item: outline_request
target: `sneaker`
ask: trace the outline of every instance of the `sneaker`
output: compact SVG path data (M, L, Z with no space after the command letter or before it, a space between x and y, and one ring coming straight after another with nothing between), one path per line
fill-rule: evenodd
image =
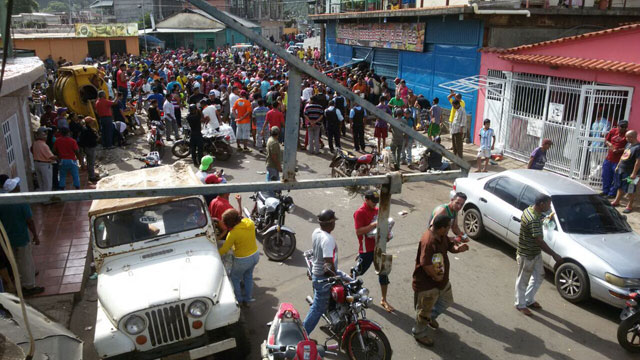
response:
M26 296L30 296L40 294L44 292L45 290L45 288L44 287L40 287L34 286L36 287L28 288L30 289L24 288L22 290L24 295Z

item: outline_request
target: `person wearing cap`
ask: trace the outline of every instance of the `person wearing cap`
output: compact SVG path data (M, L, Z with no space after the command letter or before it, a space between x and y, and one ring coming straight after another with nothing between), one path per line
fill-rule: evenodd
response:
M79 169L78 168L77 160L80 156L79 147L75 139L74 139L69 136L70 130L67 128L61 128L60 132L63 137L56 139L53 148L53 152L60 158L58 187L61 191L65 189L66 178L67 172L71 173L74 189L80 189Z
M531 153L529 161L527 165L527 169L539 170L543 170L547 159L546 154L548 150L549 150L553 143L550 139L542 139L542 145L538 147Z
M36 141L33 144L31 149L33 156L37 179L40 191L51 191L53 174L52 163L57 162L57 157L54 155L46 142L47 136L47 132L52 129L41 127L36 131L35 138Z
M236 123L236 136L238 151L251 152L248 146L251 130L251 118L252 110L250 101L247 99L248 93L243 89L240 94L240 98L236 100L232 107L232 111L235 115ZM242 149L241 145L245 145Z
M376 243L375 237L367 235L373 230L376 229L377 225L379 194L377 190L367 190L364 195L364 202L361 207L356 210L353 215L355 227L355 232L359 243L358 256L359 260L357 270L359 276L363 275L370 267L373 262ZM392 313L395 309L387 302L387 294L388 286L390 282L388 276L382 274L378 276L381 289L381 300L380 305L387 311Z
M32 242L36 245L40 245L40 240L34 223L31 209L28 204L23 203L21 204L0 204L0 221L3 225L10 242L17 264L23 292L26 296L42 293L45 289L36 285L35 279L36 275L36 270L32 252ZM5 193L16 193L20 192L20 177L10 178L5 175L0 175L3 181L0 185ZM29 230L34 239L31 241L29 237Z
M314 291L314 295L313 302L303 322L303 326L309 335L315 328L319 320L326 311L329 305L329 301L331 286L320 281L339 274L338 267L338 248L336 240L331 233L335 228L337 218L334 211L330 209L324 209L317 216L320 227L315 229L312 234L312 261L311 278Z
M276 126L272 126L270 132L271 135L267 142L266 149L266 181L279 181L280 179L279 173L282 171L282 152L280 146L279 140L280 132L280 128Z
M98 99L95 104L96 113L98 117L101 131L102 139L102 144L103 148L108 148L112 147L113 135L113 116L112 107L115 103L107 99L105 91L98 91Z
M188 124L190 128L190 143L189 141L190 151L193 162L195 166L200 166L200 160L203 156L203 139L201 127L202 127L204 112L200 112L195 104L189 104L188 114L186 118Z
M57 109L57 114L56 118L55 123L58 129L63 128L69 128L67 117L66 117L68 109L64 107L62 107Z
M436 318L446 310L453 302L452 288L449 281L450 265L448 253L460 253L468 250L468 244L456 244L447 236L452 220L446 215L438 215L427 230L421 236L416 256L415 265L412 277L412 288L414 292L414 307L416 312L415 323L412 329L412 334L417 342L426 346L432 346L434 342L429 335L429 328L438 329L439 325Z
M200 162L199 171L196 172L196 177L204 184L216 184L222 182L221 178L221 174L212 166L214 159L211 155L206 155L201 158ZM209 176L213 174L215 176Z
M605 137L605 145L608 149L608 152L602 166L602 180L603 186L601 195L606 196L610 198L614 198L617 191L620 186L615 175L615 170L624 151L627 141L625 136L628 126L628 121L622 120L618 122L617 126L608 132Z

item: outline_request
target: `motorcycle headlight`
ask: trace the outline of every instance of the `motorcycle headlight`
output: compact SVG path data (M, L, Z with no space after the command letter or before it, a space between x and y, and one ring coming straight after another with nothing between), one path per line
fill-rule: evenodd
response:
M291 203L292 204L289 204L286 210L287 212L292 213L295 209L295 204Z
M189 314L194 317L198 318L204 316L207 310L207 306L206 303L200 300L195 300L189 305L188 310Z
M131 315L125 322L124 327L126 332L131 335L136 335L142 332L146 328L146 324L145 320L141 317L136 315Z
M361 297L368 297L369 293L369 290L367 288L363 288L359 290L358 293Z
M636 288L640 287L640 279L630 278L626 278L620 277L610 273L606 273L605 276L605 280L609 283L616 286L626 288Z

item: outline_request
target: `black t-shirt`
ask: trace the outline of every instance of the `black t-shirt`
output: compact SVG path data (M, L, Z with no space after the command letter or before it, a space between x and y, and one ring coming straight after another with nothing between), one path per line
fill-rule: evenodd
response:
M204 94L200 93L196 94L195 94L189 97L188 102L190 104L197 104L203 99L206 97Z
M620 170L625 173L631 173L633 170L636 161L640 155L640 143L632 144L628 143L625 147L623 154L621 157L619 165L618 165Z
M83 126L80 134L79 145L81 147L85 147L89 148L96 147L98 138L97 134L90 128L87 126Z
M190 127L191 131L191 137L194 138L200 138L202 137L201 130L201 114L199 113L191 114L191 113L187 115L187 121Z
M154 121L160 121L161 119L160 114L157 108L155 107L150 107L148 110L148 114L149 120Z

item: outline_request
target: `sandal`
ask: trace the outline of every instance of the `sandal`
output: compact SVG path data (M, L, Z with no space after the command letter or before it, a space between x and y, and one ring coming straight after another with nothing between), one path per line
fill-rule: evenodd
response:
M615 202L611 202L611 204L613 207L617 207L621 205L620 204Z
M524 315L529 316L533 316L533 313L529 309L525 307L526 308L515 308Z
M388 312L394 312L395 310L389 303L385 301L381 301L380 305Z
M632 211L633 210L629 208L625 208L622 212L625 214L631 213Z

